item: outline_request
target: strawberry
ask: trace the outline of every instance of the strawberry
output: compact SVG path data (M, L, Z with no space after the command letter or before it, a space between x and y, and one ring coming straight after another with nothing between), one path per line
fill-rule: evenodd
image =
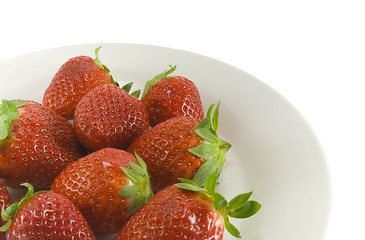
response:
M145 104L149 117L150 125L154 126L171 118L182 116L186 116L195 118L201 121L204 117L204 112L198 89L192 81L182 76L167 76L170 74L176 69L176 66L172 67L171 68L156 76L151 80L146 83L141 101Z
M8 222L0 228L1 231L7 231L7 239L10 240L30 239L77 240L89 240L96 239L85 219L71 201L59 194L48 191L35 192L31 184L26 183L21 185L28 187L28 192L24 198L19 202L11 205L5 210L2 211L2 217Z
M0 179L0 207L1 209L5 209L11 205L12 204L12 200L6 187L2 179ZM4 232L0 232L0 240L5 240L5 234ZM5 221L1 219L0 220L0 226L3 226L5 223Z
M76 107L74 123L77 136L81 144L90 151L98 150L107 147L122 149L126 149L137 137L148 130L148 116L144 106L138 98L129 94L123 89L111 84L105 84L94 89L84 96L79 102Z
M67 165L81 157L83 153L76 137L72 124L52 110L32 101L14 100L13 101L3 100L0 106L0 177L4 178L7 185L14 187L19 187L22 182L28 182L38 189L45 189L49 188L54 179Z
M230 223L229 217L240 218L246 218L252 216L260 209L261 205L255 201L248 201L252 193L251 192L238 195L229 202L220 194L215 191L218 175L217 171L207 179L204 189L192 181L181 178L182 183L170 186L162 190L152 197L150 201L134 215L130 219L120 232L115 240L149 239L147 240L192 239L202 239L219 240L223 239L224 229L236 237L241 237L239 230Z
M153 191L156 192L168 186L178 182L178 178L194 179L200 185L204 182L209 175L217 169L221 170L225 160L225 153L230 149L231 145L219 138L217 132L218 124L219 104L214 111L214 104L209 109L206 117L200 123L197 119L190 117L178 117L170 119L157 125L147 132L136 139L130 146L127 151L131 153L136 153L146 162L151 176L151 183ZM209 171L204 170L209 169Z
M144 204L152 196L152 192L149 186L149 179L146 166L141 158L137 157L137 159L129 153L122 150L110 148L105 148L92 153L69 165L55 180L51 187L53 191L64 195L74 203L83 214L94 232L99 233L118 233L131 215Z
M95 60L88 56L79 56L71 58L62 65L53 78L52 81L46 90L43 97L43 102L44 106L51 108L64 117L68 119L73 119L75 108L78 101L89 91L98 86L105 84L117 84L113 79L109 73L109 69L101 63L98 57L98 53L101 47L95 49Z

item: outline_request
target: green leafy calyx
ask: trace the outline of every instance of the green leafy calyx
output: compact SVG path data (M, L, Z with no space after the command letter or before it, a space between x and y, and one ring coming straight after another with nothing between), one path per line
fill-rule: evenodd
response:
M133 91L135 92L130 93L130 91L133 85L133 82L130 82L126 84L121 88L131 95L137 98L139 98L140 94L141 91L139 90Z
M173 72L175 71L177 66L176 65L172 67L173 66L169 65L170 69L167 69L161 73L157 75L151 80L147 81L145 86L144 89L143 95L146 95L149 91L152 86L156 84L157 84L158 81L165 78Z
M16 119L18 118L20 114L19 115L18 107L20 107L26 104L27 104L27 102L22 100L2 100L2 102L0 106L0 141L4 139L9 136L8 135L11 127L12 120Z
M129 213L131 215L136 211L142 207L153 195L153 193L150 187L150 180L146 164L140 156L136 154L137 159L139 164L131 162L128 163L129 168L121 168L122 170L131 181L132 185L126 186L119 191L119 195L124 198L133 198L131 206Z
M4 206L2 207L1 216L5 223L4 225L0 227L0 231L2 232L6 232L9 228L18 210L27 203L35 196L42 193L46 192L48 191L42 191L34 192L34 188L31 184L27 183L24 183L20 185L27 187L28 191L24 198L19 202L14 203L5 209Z
M248 201L253 192L244 193L238 195L228 202L222 195L218 193L215 189L219 175L218 169L208 177L203 187L198 186L194 181L186 179L178 179L182 182L174 184L180 188L190 191L197 192L201 194L205 194L212 202L214 206L215 210L219 211L223 219L226 230L236 238L241 238L241 235L239 231L229 220L230 217L235 218L246 218L251 216L257 213L261 207L261 204L256 201Z
M220 103L216 104L218 105L212 104L210 107L205 118L199 123L195 131L196 134L203 138L205 142L193 148L189 149L189 151L197 156L205 159L206 161L199 169L194 176L193 181L199 186L203 186L209 177L214 171L218 170L218 175L221 172L226 159L225 155L227 151L231 148L231 144L219 138L217 131L218 127L219 109Z
M108 67L101 63L101 62L98 55L99 51L100 50L102 46L100 46L95 49L95 59L94 61L96 65L102 68L105 72L110 73L110 71ZM114 81L113 76L109 74L111 78L113 84L117 86L119 86L118 82Z

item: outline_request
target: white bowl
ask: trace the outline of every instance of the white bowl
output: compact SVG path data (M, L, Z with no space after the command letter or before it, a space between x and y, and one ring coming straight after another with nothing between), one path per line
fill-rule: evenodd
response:
M194 81L200 91L205 111L210 104L221 101L219 134L233 146L227 156L227 161L220 179L219 191L229 199L239 193L254 191L253 198L264 204L261 209L254 217L242 220L232 220L246 240L319 240L324 238L330 211L330 184L327 164L320 146L310 127L294 107L274 90L260 81L239 69L207 57L184 51L154 46L127 44L107 44L70 46L42 51L17 57L0 63L0 98L5 99L29 99L41 102L43 94L59 67L70 58L79 55L94 56L94 49L100 45L104 45L99 54L102 63L109 67L115 80L121 84L133 81L136 89L142 89L145 82L171 65L177 65L176 75L182 75ZM114 239L114 236L100 236L99 239ZM226 232L224 239L235 239ZM11 194L16 195L16 191L11 190Z

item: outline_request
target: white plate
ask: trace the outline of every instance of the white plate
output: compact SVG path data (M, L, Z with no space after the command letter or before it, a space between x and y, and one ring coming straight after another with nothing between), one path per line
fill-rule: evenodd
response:
M316 138L309 126L293 106L271 88L243 71L221 62L199 55L179 50L153 46L126 44L103 44L98 57L110 70L115 80L122 84L132 81L136 83L135 89L142 88L145 82L171 65L178 65L175 75L183 75L195 82L199 89L205 110L212 103L221 102L219 131L225 140L232 143L233 147L228 154L219 189L228 199L239 193L254 190L253 198L264 204L259 213L248 219L233 221L240 230L245 240L318 240L323 239L329 217L330 207L330 185L327 164ZM70 58L79 55L94 56L94 50L98 45L89 44L51 49L14 58L0 63L0 98L5 99L21 98L41 101L44 92L59 67ZM235 239L226 232L224 239ZM102 239L114 239L111 237L103 237Z

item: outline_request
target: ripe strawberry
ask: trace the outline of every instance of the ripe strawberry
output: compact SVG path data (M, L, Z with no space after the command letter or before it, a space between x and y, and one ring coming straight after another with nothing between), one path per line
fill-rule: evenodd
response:
M106 148L90 154L69 165L55 180L51 187L52 190L65 196L73 202L83 214L94 232L99 233L117 233L127 221L132 213L141 207L152 196L152 192L149 186L149 179L146 166L143 161L138 157L136 158L129 153L122 150L110 148Z
M2 179L0 179L0 207L1 209L5 209L11 205L12 204L12 200L6 187ZM5 240L5 234L4 232L0 232L0 240ZM5 223L6 222L1 219L0 220L0 226L3 226Z
M28 182L38 189L45 189L49 188L55 177L69 164L82 156L81 146L78 143L72 124L52 110L32 101L14 100L13 101L3 100L0 106L0 177L5 179L6 184L13 187L19 187L22 182Z
M201 239L222 240L225 227L234 237L241 237L239 230L229 222L229 217L240 218L246 218L252 216L260 209L261 205L255 201L247 201L253 192L241 194L234 198L228 203L223 196L215 191L215 187L219 173L215 172L208 179L204 188L198 187L193 181L181 179L183 183L170 186L160 191L139 211L134 215L130 219L120 232L116 240L149 239L147 240L192 239Z
M64 117L68 119L73 119L75 108L78 101L89 91L98 86L105 84L117 84L112 78L107 67L101 63L98 57L98 53L101 47L95 49L95 60L87 56L78 56L70 59L62 65L53 78L53 79L49 86L46 90L43 97L43 102L44 106L51 108Z
M156 192L168 186L178 182L178 178L194 179L199 185L203 184L209 175L217 169L221 170L225 160L225 153L230 149L231 145L219 138L217 133L219 104L213 114L214 104L209 109L207 117L200 122L194 118L190 117L178 117L170 119L157 125L134 141L126 151L138 154L147 164L151 178L152 191Z
M33 187L29 184L26 183L21 185L28 187L28 192L25 197L18 203L11 204L6 210L3 210L1 215L7 222L0 230L5 232L7 229L8 240L32 239L75 240L89 240L96 239L85 219L71 201L59 194L52 192L43 191L34 193Z
M176 68L176 66L172 67L171 68L156 76L151 80L146 83L141 101L145 104L149 117L150 125L154 126L171 118L182 116L186 116L195 118L201 121L204 117L204 112L198 89L192 81L182 76L172 76L168 77Z
M107 147L122 149L126 149L137 137L148 130L148 116L144 106L138 98L129 94L124 90L114 85L107 84L98 87L94 89L82 98L77 105L76 109L74 122L77 136L81 144L90 151L98 150Z

